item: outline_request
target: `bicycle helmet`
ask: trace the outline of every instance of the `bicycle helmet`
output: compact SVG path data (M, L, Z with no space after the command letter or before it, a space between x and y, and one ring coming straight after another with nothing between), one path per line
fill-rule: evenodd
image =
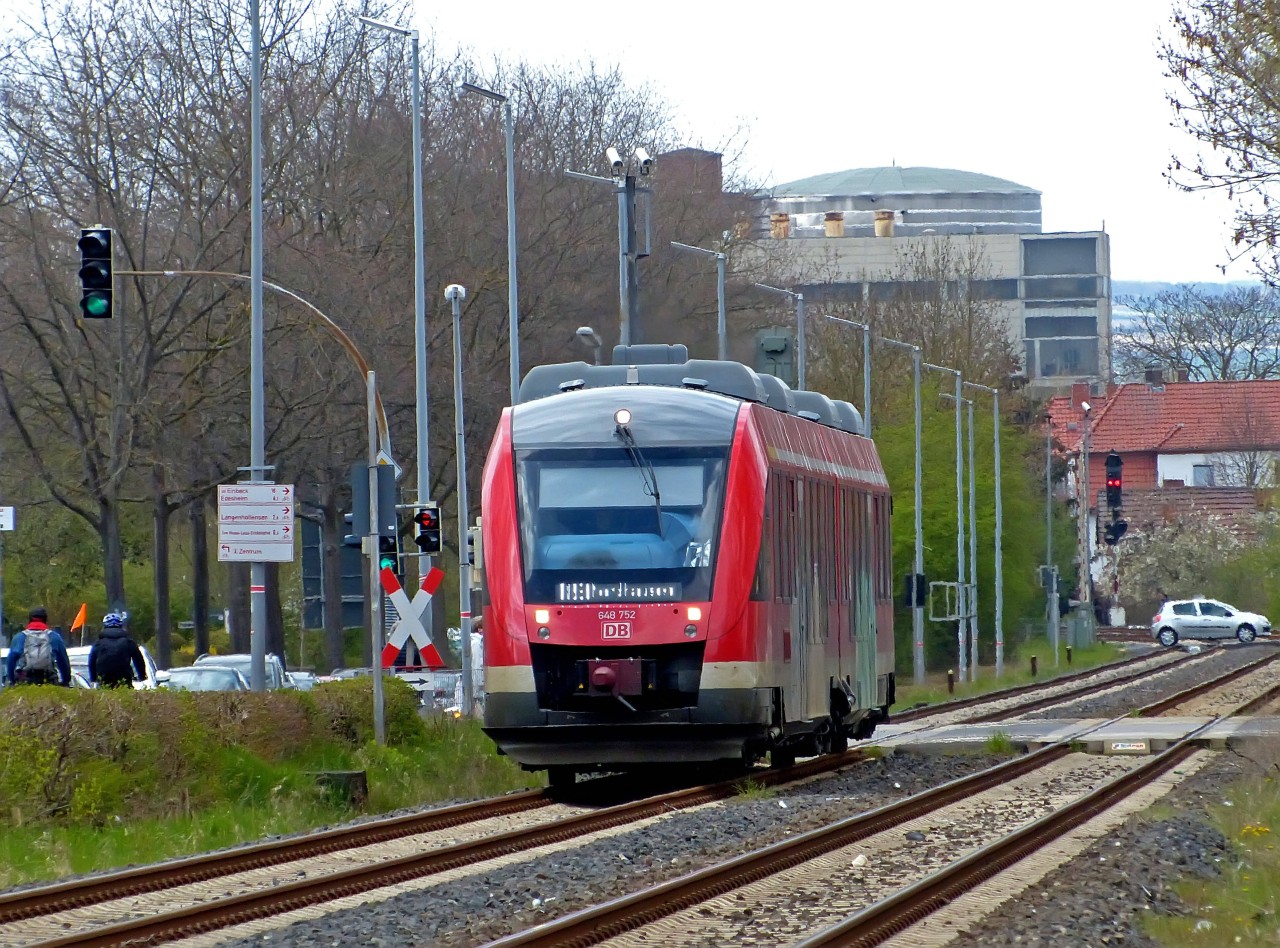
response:
M110 612L105 615L102 622L103 628L123 628L125 624L125 619L124 615L118 612Z

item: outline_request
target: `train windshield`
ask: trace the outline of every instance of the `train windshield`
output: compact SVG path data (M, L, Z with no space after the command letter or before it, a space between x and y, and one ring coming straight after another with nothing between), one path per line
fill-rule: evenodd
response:
M596 449L542 449L517 452L517 481L526 601L545 603L706 601L710 598L728 452L726 447L645 446L641 456L621 446Z

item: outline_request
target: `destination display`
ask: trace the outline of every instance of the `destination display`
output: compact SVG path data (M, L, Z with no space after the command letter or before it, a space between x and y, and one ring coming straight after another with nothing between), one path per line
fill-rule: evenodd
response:
M604 584L584 582L557 583L556 601L561 603L638 602L667 602L682 600L683 583L631 583L623 582Z

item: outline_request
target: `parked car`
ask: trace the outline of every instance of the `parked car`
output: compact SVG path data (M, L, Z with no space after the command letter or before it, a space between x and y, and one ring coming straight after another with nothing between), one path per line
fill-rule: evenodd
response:
M1225 603L1211 599L1197 598L1195 599L1166 601L1152 620L1152 638L1165 647L1174 647L1181 639L1208 639L1235 638L1244 643L1253 642L1258 635L1270 635L1271 625L1268 618L1259 614L1244 611Z
M240 671L232 667L210 664L200 664L187 667L170 668L163 686L175 690L198 691L250 691L249 682Z
M155 662L146 647L139 645L142 654L146 673L142 679L135 678L133 685L134 690L148 690L155 689L159 684L159 672ZM92 646L74 646L67 649L68 655L73 672L82 675L86 680L90 680L88 665L89 654Z
M306 671L289 671L285 675L290 682L292 687L298 690L307 691L311 690L315 685L318 677L312 672Z
M203 654L196 659L194 665L214 665L233 668L241 673L247 681L252 682L252 655L244 653L222 655ZM282 661L276 654L268 653L265 657L266 690L277 690L291 687Z

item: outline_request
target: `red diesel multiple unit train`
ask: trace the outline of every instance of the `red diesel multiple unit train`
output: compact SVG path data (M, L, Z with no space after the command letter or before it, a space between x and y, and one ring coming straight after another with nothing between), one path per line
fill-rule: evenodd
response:
M525 376L517 405L504 411L484 467L482 544L488 601L484 614L485 730L501 750L529 770L547 769L553 784L573 781L579 772L633 770L661 762L754 761L769 752L773 765L791 764L797 756L841 750L886 719L895 691L889 489L876 451L852 405L796 390L738 363L688 359L684 346L619 346L611 367L572 363L536 367Z

